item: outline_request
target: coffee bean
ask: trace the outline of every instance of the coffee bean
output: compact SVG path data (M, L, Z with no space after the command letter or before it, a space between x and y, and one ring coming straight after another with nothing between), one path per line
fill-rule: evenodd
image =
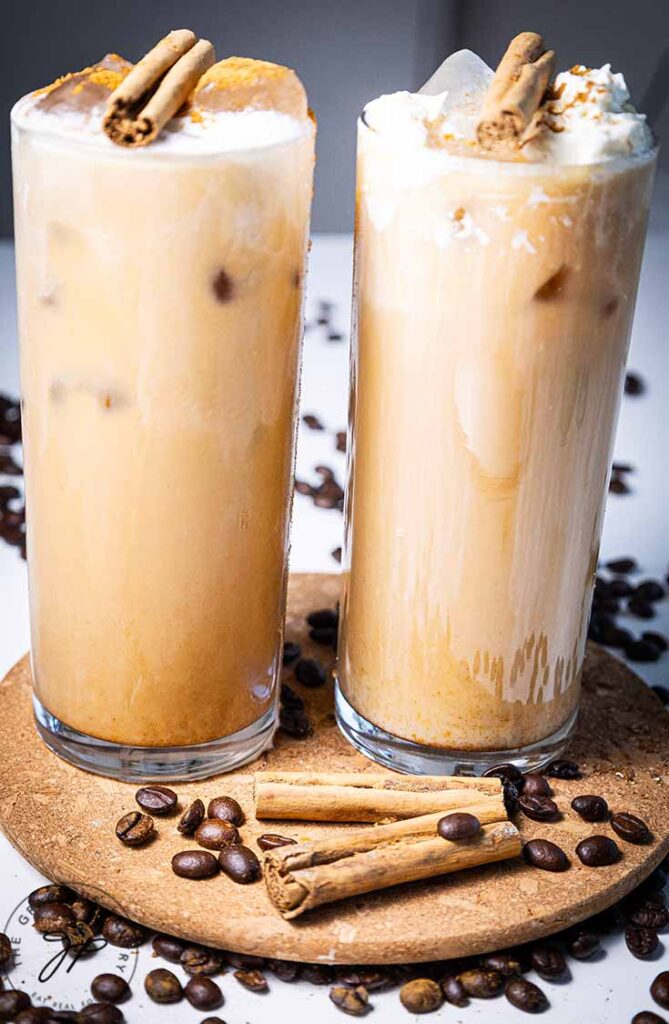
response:
M126 1001L130 996L130 989L126 980L120 976L110 973L105 973L97 976L91 984L91 992L94 998L99 1002L104 1002L116 1004Z
M546 773L550 776L565 780L574 780L581 778L581 772L577 764L569 759L559 758L549 764L546 769Z
M234 952L227 952L226 957L227 961L232 967L240 969L254 968L261 969L265 967L266 963L266 958L260 956L249 954L245 954Z
M151 785L139 789L135 796L136 801L142 810L157 816L166 816L174 812L177 807L178 798L176 793L167 787L160 785Z
M654 930L638 925L629 925L625 930L625 941L628 948L632 955L640 959L644 959L649 957L657 950L659 943L658 935Z
M78 897L72 901L69 905L76 920L89 924L96 932L101 926L104 919L104 913L103 909L90 900L82 897Z
M218 863L214 855L204 850L185 850L174 855L171 862L173 872L178 876L192 880L201 880L210 878L218 873Z
M256 969L251 969L243 970L234 970L234 977L239 983L249 990L258 993L262 993L268 991L269 986L265 977L262 972Z
M612 815L610 820L610 824L612 828L617 835L628 843L639 844L647 843L651 838L651 833L646 823L640 818L629 812L619 812Z
M552 799L546 796L535 796L531 795L527 796L523 792L520 797L519 804L521 811L531 820L543 822L556 820L559 813L557 805Z
M347 448L347 435L346 431L338 431L336 434L336 450L340 452L346 452Z
M631 489L621 475L613 473L609 482L609 492L617 494L630 494Z
M261 877L260 863L255 853L244 845L235 845L223 849L219 855L219 863L222 870L231 880L240 884L247 884L255 882Z
M594 932L584 929L580 929L567 935L567 949L571 956L580 960L587 959L596 953L600 948L600 943L599 938Z
M615 841L604 835L594 835L579 842L576 848L576 854L584 865L595 868L612 865L620 859L620 851Z
M36 930L42 934L50 934L58 932L64 932L66 927L75 921L74 916L71 910L67 905L59 903L47 903L39 906L35 909L33 919L33 925Z
M191 978L186 985L184 991L186 998L193 1007L198 1010L212 1010L221 1006L223 1002L223 996L220 988L211 978L204 976L197 976Z
M615 598L629 597L633 594L635 589L631 583L627 580L622 578L617 578L610 581L609 580L608 589L609 594Z
M342 547L337 547L331 551L331 555L336 562L340 564L342 557Z
M570 862L567 856L561 848L548 840L540 839L533 839L524 844L522 852L526 863L537 868L553 872L561 872L567 870L570 866Z
M314 659L304 658L298 660L295 666L294 673L296 679L301 685L312 688L319 687L325 683L327 677L324 669L320 662Z
M513 817L518 812L519 806L519 790L515 785L507 780L502 780L502 787L503 799L506 812L509 817Z
M624 649L626 657L631 661L637 663L653 663L659 660L662 652L655 644L647 640L642 639L638 640L634 640L626 645Z
M86 1005L80 1010L75 1019L82 1024L123 1024L124 1016L120 1010L113 1004L106 1002L98 1002Z
M208 1017L202 1021L201 1024L226 1024L221 1018L217 1017Z
M523 783L523 776L519 769L514 765L509 763L503 763L491 767L483 772L483 777L496 777L513 783L519 791L522 791Z
M245 821L245 816L239 803L234 798L226 796L213 798L209 803L207 813L207 817L229 822L238 827L242 826Z
M316 643L323 646L329 646L336 650L337 644L337 631L332 629L320 628L312 628L309 632L310 639Z
M284 642L283 647L283 665L288 665L298 659L301 653L301 648L299 644L292 642Z
M301 965L297 963L273 959L268 961L268 966L278 979L286 983L292 983L299 979L301 972Z
M285 837L278 834L266 833L257 838L257 844L261 850L265 851L283 847L283 846L296 844L296 840L291 838Z
M280 699L283 706L288 709L304 710L305 706L303 698L296 693L287 683L282 683L280 689Z
M35 890L29 895L28 900L29 906L34 909L47 903L68 903L73 899L75 895L72 890L63 885L57 884L50 884L41 887Z
M626 575L637 571L638 567L636 560L630 557L620 557L622 558L613 559L606 562L606 566L611 572Z
M178 832L185 837L191 837L204 819L205 815L205 809L203 801L198 798L190 804L182 816L177 827Z
M170 1004L178 1002L183 998L183 990L179 979L169 970L162 968L156 968L146 976L144 985L147 993L154 1002L162 1004Z
M215 296L218 302L224 304L231 300L234 294L234 287L232 279L225 270L221 268L216 273L212 280L212 288Z
M13 1021L19 1013L29 1008L31 1004L31 1000L27 993L20 990L12 989L0 993L0 1021Z
M609 810L606 800L599 796L587 794L575 797L571 802L572 809L584 820L591 823L606 820L608 816Z
M655 612L652 603L645 600L636 595L627 602L627 611L638 618L647 619L655 618Z
M633 899L624 906L627 919L633 924L656 931L661 931L669 925L669 910L660 897L652 896Z
M651 603L659 601L663 599L665 595L665 590L661 583L655 580L645 580L637 585L635 592L635 598Z
M325 608L309 613L306 618L307 624L313 628L337 629L339 621L339 612L335 609Z
M283 706L280 712L279 719L280 729L290 737L298 739L304 739L310 736L313 730L309 720L305 712L297 708Z
M344 1013L353 1016L364 1016L371 1008L368 1002L368 995L365 989L361 986L352 989L344 986L334 986L330 990L329 997L333 1004Z
M653 644L662 652L666 652L669 647L669 642L663 634L655 631L646 631L642 633L641 639L645 641Z
M195 841L201 846L213 850L220 850L227 846L237 844L241 842L237 828L229 821L213 818L206 818L198 827L194 835Z
M450 975L443 979L441 983L445 1000L450 1004L461 1008L467 1006L469 1001L464 986L457 975Z
M115 831L118 839L125 845L132 847L144 845L155 836L154 821L150 816L139 812L130 812L122 817L117 823Z
M633 635L629 630L617 627L618 626L604 626L601 631L601 636L599 642L607 646L625 650L631 644L635 642Z
M93 941L95 936L93 931L87 922L75 920L66 926L63 932L63 943L66 949L80 953L88 947Z
M0 485L0 505L5 506L10 502L21 497L21 493L18 488L12 485Z
M14 1019L14 1024L51 1024L52 1019L52 1013L49 1007L30 1007L20 1012Z
M219 973L223 966L224 958L220 951L211 949L203 946L189 945L182 950L179 961L184 970L191 976L210 975Z
M473 968L462 972L458 976L466 994L474 998L491 998L497 995L503 987L504 983L502 976L497 971L478 968Z
M566 962L564 956L559 948L550 944L533 946L530 953L531 965L534 970L544 979L549 980L557 978L564 974L566 967Z
M49 1024L53 1024L57 1021L79 1021L79 1015L76 1011L56 1010L51 1009L49 1016ZM99 1005L105 1006L108 1004L89 1004L98 1006Z
M658 1015L651 1011L641 1011L632 1018L631 1024L666 1024L666 1021Z
M524 776L523 791L523 796L544 796L548 797L552 796L552 790L548 781L544 776L536 774L529 774Z
M430 1013L436 1011L442 1005L444 998L440 984L429 978L418 978L404 984L400 990L399 997L402 1004L408 1012L416 1014Z
M505 977L511 977L523 973L523 966L518 956L508 952L500 951L480 957L480 966L492 970L496 971Z
M437 827L437 832L444 840L455 841L467 840L476 836L481 831L481 823L478 818L471 814L464 812L454 812L446 815L438 820Z
M540 1013L548 1008L548 1001L542 990L535 984L523 978L513 978L506 983L505 990L505 996L514 1007L528 1013Z
M301 419L309 429L320 431L324 430L323 424L317 416L313 414L304 414Z
M665 1009L669 1009L669 971L664 971L657 975L653 981L650 988L650 994L656 1003Z
M315 964L303 964L302 977L311 984L319 986L329 984L333 981L334 973L333 969L329 965Z
M141 926L118 915L110 914L105 921L101 933L110 945L123 948L136 948L142 945L147 939L147 934Z
M154 953L158 956L172 963L178 963L186 945L180 940L168 935L158 934L153 939L152 946Z
M362 986L369 992L382 990L391 986L394 980L390 970L376 967L356 967L346 966L337 969L337 981L352 987Z
M3 933L0 933L0 967L2 967L9 963L12 958L12 945L7 935Z

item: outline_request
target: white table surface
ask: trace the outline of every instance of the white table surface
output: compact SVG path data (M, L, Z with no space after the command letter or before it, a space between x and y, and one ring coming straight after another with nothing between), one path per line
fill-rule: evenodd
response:
M644 376L649 389L644 397L624 399L614 457L634 464L633 495L609 497L604 533L602 558L631 554L639 560L644 576L665 576L669 554L667 522L669 495L666 449L666 412L669 401L669 366L666 337L669 320L668 223L658 214L651 222L629 363ZM321 432L300 426L297 477L312 479L315 465L329 464L343 481L345 456L335 450L334 433L346 424L351 262L351 240L345 236L316 236L311 253L301 412L317 414L327 429ZM84 1002L91 977L104 970L135 971L133 1000L123 1007L127 1021L196 1022L207 1015L184 1005L158 1008L143 995L142 982L146 971L162 963L152 959L148 946L120 963L119 952L110 947L66 975L62 967L47 984L35 980L47 957L42 941L21 914L21 901L43 880L0 835L0 928L21 944L23 963L12 979L39 997L59 995L65 1005ZM540 983L552 1005L542 1019L563 1024L626 1024L638 1010L654 1008L647 989L658 971L669 968L666 951L649 963L632 959L619 934L605 940L602 954L588 963L571 962L571 984ZM246 993L229 974L220 979L227 1003L217 1013L229 1024L266 1024L268 1020L306 1024L314 1019L341 1024L346 1018L328 1002L327 989L281 983L269 975L272 992L269 998ZM295 495L291 566L294 571L337 571L330 551L341 544L342 516L335 511L317 509L307 497ZM0 676L10 667L28 648L26 569L16 550L0 543ZM0 243L0 392L18 392L13 257L11 243ZM502 998L491 1001L472 1001L466 1010L446 1005L429 1020L499 1024L526 1019ZM389 1023L416 1020L402 1009L395 991L372 996L374 1019ZM334 324L346 337L342 342L327 341L325 329L313 325L320 299L335 302ZM668 655L655 665L637 667L648 682L669 684ZM632 623L633 629L657 628L667 632L669 614L666 600L658 606L659 617L648 624Z

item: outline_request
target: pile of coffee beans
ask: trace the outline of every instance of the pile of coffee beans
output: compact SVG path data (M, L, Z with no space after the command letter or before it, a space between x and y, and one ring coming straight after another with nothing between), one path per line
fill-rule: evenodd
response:
M658 631L644 630L638 635L629 628L621 625L618 616L622 613L629 617L644 620L652 619L655 615L655 604L666 597L666 585L655 579L635 580L640 568L632 557L625 556L608 561L605 566L608 573L608 578L598 574L595 581L588 635L590 639L600 644L622 651L629 660L637 663L657 661L666 652L669 645L666 637Z

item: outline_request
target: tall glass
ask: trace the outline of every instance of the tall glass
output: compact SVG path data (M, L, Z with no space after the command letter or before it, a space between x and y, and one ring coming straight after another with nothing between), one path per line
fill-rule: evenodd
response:
M309 126L296 140L231 152L191 155L154 148L132 152L32 128L19 103L13 114L13 153L34 696L37 727L50 748L88 770L126 779L200 777L232 768L255 756L268 742L275 726L285 597L305 262L312 184L314 132Z
M646 229L655 154L587 166L510 163L406 146L360 123L354 350L337 714L343 733L370 757L393 768L419 773L476 772L506 760L528 769L543 764L565 746L576 720L590 602L597 562L611 454Z

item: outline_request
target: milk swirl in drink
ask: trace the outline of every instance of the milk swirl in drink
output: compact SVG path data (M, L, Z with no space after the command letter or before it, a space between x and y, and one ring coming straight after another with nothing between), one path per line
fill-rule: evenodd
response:
M289 69L237 57L217 64L202 77L186 107L145 150L123 150L102 133L102 114L110 94L130 66L112 57L20 101L13 111L14 170L33 663L39 720L49 743L66 734L79 743L80 763L114 774L201 774L245 760L266 743L273 729L281 646L305 259L314 161L314 130L301 83ZM155 752L126 754L125 769L113 749L87 753L86 737ZM214 743L197 754L183 748Z
M415 771L484 767L505 752L522 764L538 764L565 743L576 712L611 452L646 227L654 159L652 136L642 116L633 111L622 75L579 67L560 75L524 146L500 159L481 149L475 135L477 116L491 73L472 54L454 56L467 66L469 86L434 95L398 93L368 103L359 126L354 362L338 703L339 720L347 734L374 758Z

